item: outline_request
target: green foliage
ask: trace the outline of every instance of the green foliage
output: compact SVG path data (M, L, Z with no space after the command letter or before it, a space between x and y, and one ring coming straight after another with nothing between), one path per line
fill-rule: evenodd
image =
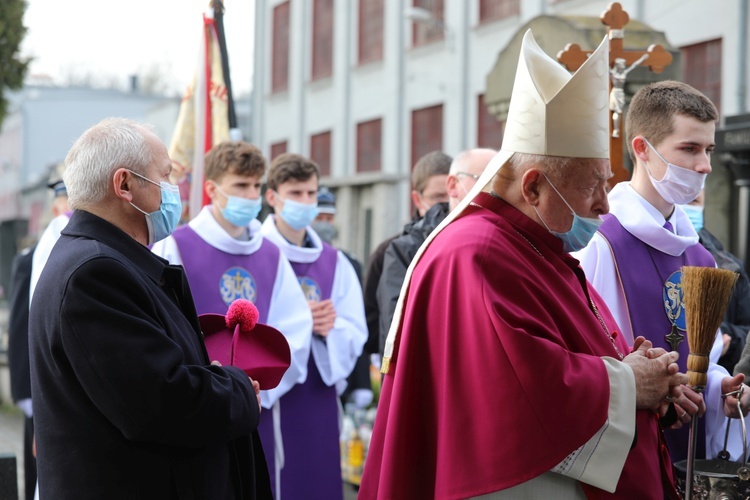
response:
M8 90L20 89L23 84L30 60L21 58L19 52L22 41L27 30L23 25L23 17L26 6L25 0L0 0L0 124L2 124L7 112L8 103L4 93Z

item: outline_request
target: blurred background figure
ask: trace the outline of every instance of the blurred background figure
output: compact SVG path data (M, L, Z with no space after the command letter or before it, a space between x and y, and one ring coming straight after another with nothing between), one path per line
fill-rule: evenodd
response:
M9 294L8 351L8 361L10 373L11 395L14 402L24 413L24 455L23 459L25 494L26 500L33 500L36 482L36 460L32 451L33 429L28 338L29 308L29 289L33 254L35 249L35 245L24 247L14 258L12 263Z
M347 387L341 396L341 401L344 406L351 404L357 409L367 408L373 400L373 394L370 376L370 352L364 349L347 381ZM317 199L319 212L311 226L326 243L333 245L333 241L337 235L337 230L335 226L335 218L337 209L335 194L325 186L321 186L318 191ZM352 254L342 249L337 247L347 258L354 268L361 285L362 282L362 263Z
M334 242L338 235L338 231L335 225L335 221L337 210L335 194L326 186L321 186L318 191L317 197L318 203L318 214L310 226L316 231L323 241L335 247ZM337 247L348 259L354 268L360 282L362 282L362 277L363 265L354 255L347 251Z
M443 202L445 208L449 199L446 187L446 183L450 170L452 158L441 151L433 151L420 157L414 165L411 176L412 187L411 196L415 211L412 221L406 227L410 226L423 218L430 208ZM382 313L378 298L378 289L383 271L385 252L391 242L400 236L403 232L388 238L379 244L369 257L365 276L364 289L365 310L368 329L368 340L365 347L372 352L382 354L384 345L380 335L380 326L384 321L381 317ZM378 368L380 360L376 359Z
M52 192L53 198L51 208L52 219L43 232L39 242L34 245L27 245L14 259L12 264L9 297L9 365L11 381L11 392L14 403L24 412L24 473L25 495L27 500L33 499L36 487L36 459L33 452L33 442L34 434L30 374L29 349L29 311L31 299L39 277L52 249L60 236L60 231L67 225L70 215L67 190L62 179L64 163L54 167L47 185Z
M389 243L384 253L382 270L376 294L379 313L379 339L381 356L408 267L419 248L429 235L472 189L487 165L497 152L492 149L479 148L462 151L453 160L447 155L440 153L429 157L433 165L450 167L448 176L433 176L433 179L444 178L444 186L447 196L446 200L431 205L420 219L405 226L401 235Z
M700 243L713 255L718 267L734 271L740 275L734 290L723 322L720 327L724 343L722 353L718 363L726 368L729 373L745 373L746 377L750 377L750 352L744 357L743 352L745 347L747 334L750 329L750 281L744 265L740 259L724 248L721 242L704 226L704 214L705 191L701 191L697 198L687 205L682 206L698 234ZM740 363L741 356L744 361Z
M41 236L33 254L29 291L29 300L31 300L39 278L53 248L60 236L61 231L65 228L69 220L71 213L68 206L68 195L67 190L62 178L64 170L64 164L61 163L52 173L47 187L53 190L54 196L51 209L53 218L47 226Z

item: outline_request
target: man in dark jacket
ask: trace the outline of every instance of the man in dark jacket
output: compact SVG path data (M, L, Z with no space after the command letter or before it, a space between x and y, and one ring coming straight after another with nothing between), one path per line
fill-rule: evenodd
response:
M447 202L446 179L450 169L451 157L439 151L432 151L419 158L413 167L411 177L412 188L411 195L411 200L415 210L414 221L423 217L429 208L438 203ZM368 260L363 288L365 311L368 330L368 339L365 345L365 349L372 354L383 352L383 344L379 337L379 328L381 314L377 297L377 290L383 269L384 255L388 245L400 234L396 234L381 242L371 254Z
M23 462L25 485L25 496L27 500L33 499L36 485L36 461L32 453L33 425L31 409L31 393L28 340L29 308L29 290L33 255L35 247L27 247L15 256L12 263L9 294L8 347L8 361L10 373L11 393L13 400L22 410L25 416L24 437L24 458Z
M702 190L697 198L687 205L682 206L699 236L699 242L709 251L716 261L717 267L737 272L739 277L734 289L723 321L720 326L724 343L723 351L718 363L726 368L729 373L745 373L747 380L750 375L750 353L743 353L750 324L750 279L745 269L744 262L724 248L723 244L704 225L704 212L705 194Z
M735 367L739 362L746 343L746 339L750 325L750 281L743 262L723 247L722 243L711 233L703 227L698 233L700 242L714 257L719 268L735 271L740 275L734 289L723 320L720 326L720 331L729 337L727 344L725 337L725 347L718 363L723 366L731 373L737 374ZM750 371L746 365L743 372L750 378ZM750 363L749 359L745 364Z
M152 254L147 246L171 234L182 213L177 188L168 182L172 164L163 143L144 126L125 119L108 119L86 131L76 142L67 156L64 178L73 215L52 252L40 278L30 312L30 351L40 497L51 499L148 499L205 498L238 499L267 498L270 487L265 463L255 430L260 416L259 387L239 369L209 362L184 270Z
M470 191L496 152L491 149L480 148L460 152L449 164L449 173L445 181L448 195L448 202L438 203L427 210L420 219L405 226L402 235L390 242L385 251L383 261L383 267L376 294L379 312L379 328L380 352L382 356L385 343L407 269L420 246L430 234Z

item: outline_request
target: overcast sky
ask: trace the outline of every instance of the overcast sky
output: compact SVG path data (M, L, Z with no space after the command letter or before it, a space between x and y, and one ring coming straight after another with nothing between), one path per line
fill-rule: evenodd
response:
M190 83L196 68L202 24L202 14L209 4L208 0L28 0L24 23L28 30L22 46L22 55L34 57L29 74L47 76L57 83L65 83L70 75L100 75L106 82L114 79L126 86L129 75L152 71L156 67L169 81L170 88L182 89ZM254 0L225 0L225 26L233 87L236 96L251 89L254 10Z

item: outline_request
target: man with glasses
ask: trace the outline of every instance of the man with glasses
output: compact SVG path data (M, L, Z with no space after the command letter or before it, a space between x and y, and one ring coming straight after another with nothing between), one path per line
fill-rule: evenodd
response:
M450 169L451 157L439 151L433 151L419 158L413 167L411 177L412 186L411 199L416 211L410 225L421 219L432 206L438 203L448 201L448 195L445 188L447 175ZM366 318L368 330L368 340L364 348L369 352L382 354L383 344L379 338L380 310L377 298L377 291L383 268L385 252L391 242L403 233L398 233L381 242L370 254L365 272L364 291L364 298Z
M467 150L460 153L451 161L448 174L445 178L443 187L446 191L447 201L438 202L426 211L421 219L406 226L402 234L391 242L386 249L383 262L383 270L378 284L377 295L378 306L380 313L379 330L380 350L381 356L407 269L418 249L427 237L458 204L474 186L486 166L496 153L496 150L480 148ZM438 175L429 179L432 184L438 184ZM421 195L422 199L426 198L426 188ZM416 198L413 191L412 195L416 206ZM415 166L415 172L419 165Z
M452 158L441 151L433 151L420 158L414 166L412 174L412 186L411 199L417 213L416 217L424 217L429 209L439 203L448 202L448 195L446 189L446 181Z

